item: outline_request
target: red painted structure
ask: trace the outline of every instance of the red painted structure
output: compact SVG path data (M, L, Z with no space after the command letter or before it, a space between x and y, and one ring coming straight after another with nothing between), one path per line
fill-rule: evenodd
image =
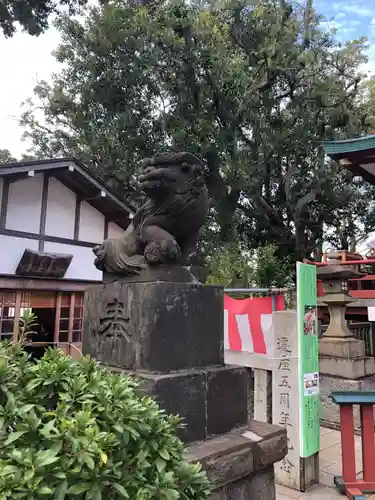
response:
M375 299L375 286L370 282L375 282L375 274L364 274L364 276L359 278L355 278L348 280L348 294L355 299ZM356 270L360 270L360 266L375 267L375 261L374 257L369 259L343 260L334 262L335 265L341 265L352 266L356 268ZM367 306L351 308L349 304L346 315L348 318L352 316L367 316ZM312 261L305 259L305 263L314 265L318 267L323 267L332 264L332 263L326 260L321 262ZM324 295L322 282L318 279L317 284L317 296L320 297ZM319 308L322 310L325 308Z
M331 400L340 406L340 423L342 450L342 477L335 477L335 484L338 490L352 500L365 500L365 493L375 493L375 449L374 416L375 392L368 392L357 391L353 392L336 392L331 394ZM355 441L353 407L355 405L359 405L361 418L362 460L363 479L358 479L357 476L355 454Z

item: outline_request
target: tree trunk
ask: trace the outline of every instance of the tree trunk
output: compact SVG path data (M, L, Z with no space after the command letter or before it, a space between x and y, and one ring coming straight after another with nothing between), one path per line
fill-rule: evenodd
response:
M296 260L298 261L302 261L305 256L305 247L304 230L304 225L298 222L295 226L296 238Z
M353 234L350 238L349 243L349 251L355 253L356 251L356 239L354 235Z

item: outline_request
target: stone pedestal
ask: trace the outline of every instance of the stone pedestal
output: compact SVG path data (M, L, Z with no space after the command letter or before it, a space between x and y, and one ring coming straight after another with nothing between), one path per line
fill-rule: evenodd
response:
M222 288L195 283L157 282L117 282L98 285L88 290L85 297L83 351L114 370L134 375L140 380L145 391L156 399L167 412L181 415L185 425L181 432L181 438L191 445L188 454L190 460L201 460L213 479L215 487L214 500L241 500L249 497L272 500L274 496L273 462L283 459L287 451L285 429L268 426L257 431L248 428L248 376L246 368L224 365L223 341L224 312Z
M337 266L328 266L319 271L319 278L324 280L323 285L325 294L320 303L328 306L330 314L330 323L319 343L319 347L321 382L321 412L322 424L334 428L339 428L339 409L329 398L329 394L338 390L358 390L362 386L362 382L366 381L366 385L372 386L375 372L375 359L365 356L365 346L364 342L355 338L349 328L345 316L346 306L354 300L347 293L347 279L358 275L349 268ZM355 415L356 427L359 428L359 415Z
M209 437L225 433L238 426L247 424L247 376L245 368L229 367L212 367L198 370L193 369L160 375L140 373L136 375L143 381L146 391L160 402L167 412L173 414L178 414L183 418L186 425L181 431L180 436L184 441L188 442L207 439Z
M180 414L186 425L180 436L187 442L203 440L211 436L227 432L238 426L247 425L247 376L245 368L223 366L223 297L221 288L197 284L156 282L152 283L119 283L105 284L94 287L87 292L85 302L85 328L83 344L83 352L92 356L103 364L134 374L141 380L146 392L154 397L170 414Z
M320 372L324 374L342 378L356 380L368 376L372 376L375 372L375 363L374 358L365 357L365 346L363 341L353 338L334 338L324 337L319 341L320 367Z
M332 392L343 390L360 390L365 387L369 390L374 390L375 386L375 362L374 358L365 356L365 345L363 341L354 338L346 323L345 316L345 308L340 309L336 307L337 313L332 326L332 322L319 343L319 354L321 394L321 424L336 429L340 428L339 408L338 405L333 404L329 397ZM355 408L355 425L356 429L360 430L360 417L359 412ZM335 308L330 307L331 314Z
M337 338L324 336L320 341L319 347L320 351L320 374L321 412L321 421L322 425L336 429L340 429L339 407L330 400L329 396L332 392L345 390L349 391L358 390L375 390L375 359L365 356L365 346L363 341L358 340L353 337ZM360 417L358 408L354 408L355 428L360 431Z
M339 410L338 405L333 404L329 397L332 392L344 390L359 390L364 389L371 390L375 390L375 362L374 358L366 357L364 342L353 337L330 337L324 336L320 341L319 345L320 355L319 362L320 366L321 416L321 421L322 425L337 429L340 427ZM359 413L355 411L355 427L360 430L360 418Z
M339 391L375 391L375 376L370 376L355 380L321 374L321 425L333 429L340 430L340 425L339 408L329 397L332 392ZM360 417L359 406L356 405L353 407L355 431L360 435L361 427L361 421Z
M99 361L110 366L137 371L155 373L164 373L191 368L223 365L223 339L221 335L223 327L223 303L222 290L218 287L195 284L158 282L146 283L120 283L119 282L94 286L88 290L85 297L85 327L83 343L83 349Z

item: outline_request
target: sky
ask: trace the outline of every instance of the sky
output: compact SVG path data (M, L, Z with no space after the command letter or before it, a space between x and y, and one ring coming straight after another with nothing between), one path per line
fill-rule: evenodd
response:
M37 38L23 33L16 33L11 39L5 39L0 33L0 58L2 66L0 81L0 149L7 149L17 158L27 151L29 145L21 140L23 131L18 122L22 112L22 102L33 96L33 89L39 80L50 80L53 72L58 72L60 66L55 60L51 53L57 46L60 39L59 34L54 28L50 28L47 32Z
M22 141L22 129L18 123L22 112L21 103L33 95L33 89L39 79L50 80L53 73L59 71L59 66L51 53L57 46L59 42L59 34L52 26L47 32L37 38L19 32L10 39L5 39L0 33L0 58L2 65L2 74L0 80L0 149L7 149L17 158L27 151L29 143ZM329 27L336 28L337 32L336 37L341 41L367 36L369 40L369 56L370 60L366 68L369 73L375 73L375 0L338 0L334 2L323 0L315 0L314 5L317 11L325 16Z
M327 26L336 29L336 38L342 42L355 39L364 36L368 38L369 46L368 57L369 55L369 63L366 68L370 73L375 73L375 4L374 0L337 0L332 2L325 0L314 0L315 9L320 13L324 15L327 20Z

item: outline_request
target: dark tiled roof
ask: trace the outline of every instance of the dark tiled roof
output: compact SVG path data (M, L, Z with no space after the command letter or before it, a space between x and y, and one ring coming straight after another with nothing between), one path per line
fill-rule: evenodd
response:
M62 157L64 158L29 160L4 163L0 164L0 176L1 174L1 170L10 169L14 169L15 173L25 167L33 167L37 170L39 166L44 166L48 165L48 168L44 168L43 170L54 169L61 167L61 168L65 167L67 162L75 163L79 170L85 173L87 177L92 179L95 183L100 185L103 189L112 195L112 197L118 200L119 204L127 206L130 212L136 212L136 206L130 201L122 196L115 190L108 185L91 169L74 157Z

